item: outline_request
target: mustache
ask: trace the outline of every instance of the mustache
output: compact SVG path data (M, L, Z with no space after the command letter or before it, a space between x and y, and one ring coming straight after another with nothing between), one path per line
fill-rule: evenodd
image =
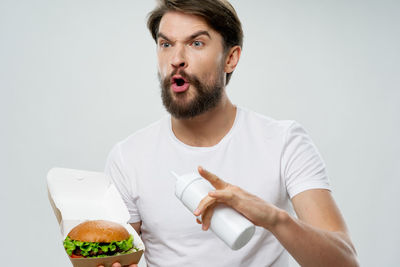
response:
M194 83L192 82L198 78L196 76L190 75L183 70L179 70L179 69L177 70L173 70L170 75L169 74L167 78L166 76L166 80L171 83L172 78L173 76L178 74L184 78L184 79L190 83Z

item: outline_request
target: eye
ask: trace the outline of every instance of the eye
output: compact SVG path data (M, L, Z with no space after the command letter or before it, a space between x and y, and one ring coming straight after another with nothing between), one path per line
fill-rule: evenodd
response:
M166 42L162 42L159 44L161 48L168 48L172 45L170 43Z
M191 44L195 47L200 47L204 46L204 43L200 41L195 41Z

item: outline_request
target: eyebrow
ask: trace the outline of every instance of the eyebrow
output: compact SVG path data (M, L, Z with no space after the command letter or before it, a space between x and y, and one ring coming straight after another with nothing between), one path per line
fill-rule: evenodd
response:
M200 31L196 32L189 37L188 40L191 40L196 38L202 35L204 35L208 36L209 39L212 39L209 33L207 32L209 31L202 30L204 31Z
M194 39L202 35L204 35L208 37L210 39L212 39L208 31L203 30L199 30L201 31L198 31L189 36L186 40L187 41ZM164 34L160 32L157 35L157 41L160 38L162 38L169 42L171 42L171 40Z
M168 42L172 42L171 41L167 36L160 32L160 33L157 34L157 40L160 38L162 38L168 41Z

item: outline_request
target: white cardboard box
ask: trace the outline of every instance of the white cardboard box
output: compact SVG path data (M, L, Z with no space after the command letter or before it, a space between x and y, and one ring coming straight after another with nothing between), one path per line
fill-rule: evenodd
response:
M71 229L80 223L86 220L105 220L117 222L124 226L134 238L134 245L139 251L123 255L100 258L70 258L74 267L94 267L101 264L107 267L111 266L114 262L118 261L123 265L138 263L145 249L144 245L140 237L136 232L127 222L129 219L129 214L127 209L114 185L110 183L104 173L61 168L52 168L47 175L47 180L49 199L60 226L61 233L63 241Z

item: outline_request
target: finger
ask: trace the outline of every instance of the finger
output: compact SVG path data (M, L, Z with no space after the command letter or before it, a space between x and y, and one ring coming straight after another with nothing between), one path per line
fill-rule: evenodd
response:
M203 167L199 166L198 169L199 174L204 178L210 182L216 189L222 189L226 187L227 185L227 183L214 174L204 169Z
M217 203L218 202L221 202L229 205L232 206L234 205L235 196L233 192L231 190L225 189L227 190L220 190L210 191L208 194L210 197L215 199Z
M196 221L198 224L202 224L202 222L197 218L196 217Z
M99 265L96 267L104 267L104 265Z
M122 267L120 263L118 262L114 262L116 263L113 263L112 267Z
M198 206L194 212L194 215L197 216L201 215L209 206L216 202L216 199L211 197L207 195L207 196L203 198L200 202Z
M131 264L133 265L129 265L129 267L138 267L138 265L136 264Z
M216 191L211 191L207 194L211 197L216 199L216 200L224 202L229 201L233 198L233 193L231 191L225 190L214 190Z
M216 203L214 203L205 210L202 216L202 220L203 224L202 225L202 229L206 231L207 230L209 229L211 221L211 218L213 214Z

